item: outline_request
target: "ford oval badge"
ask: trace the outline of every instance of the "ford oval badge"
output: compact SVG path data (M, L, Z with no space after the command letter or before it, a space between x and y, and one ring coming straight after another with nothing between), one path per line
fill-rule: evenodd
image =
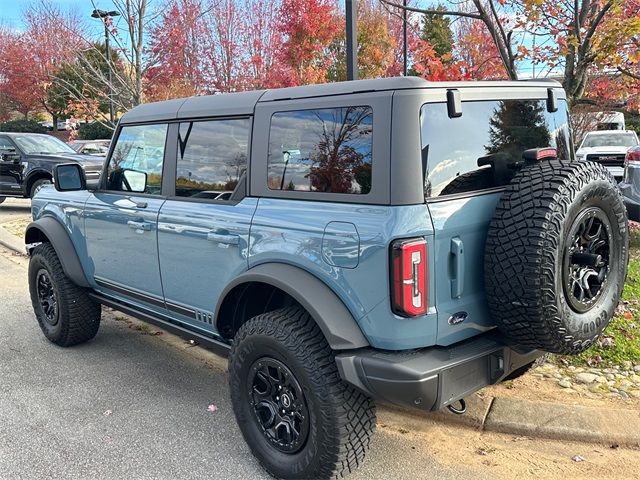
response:
M457 312L449 317L448 321L449 325L457 325L463 322L467 319L469 313L465 312Z

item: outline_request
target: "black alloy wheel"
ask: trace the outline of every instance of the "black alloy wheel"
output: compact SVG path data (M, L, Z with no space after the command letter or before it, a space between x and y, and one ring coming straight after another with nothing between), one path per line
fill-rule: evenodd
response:
M40 269L37 274L37 295L40 307L47 323L54 327L58 322L58 302L56 292L51 280L49 273L46 269Z
M610 222L605 212L598 207L591 207L580 213L569 230L564 256L564 289L568 304L576 312L583 313L591 309L600 297L609 274L609 265L610 247L612 243Z
M303 447L308 437L310 421L308 406L301 385L288 367L274 358L264 357L254 363L251 368L247 384L256 420L260 428L267 439L275 448L284 453L295 453Z

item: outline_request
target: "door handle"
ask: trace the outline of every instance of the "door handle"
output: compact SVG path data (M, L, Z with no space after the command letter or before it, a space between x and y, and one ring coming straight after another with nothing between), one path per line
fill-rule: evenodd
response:
M214 232L209 232L207 235L207 240L212 242L225 244L230 245L239 245L239 236L230 234L222 234Z
M152 224L147 222L146 222L127 221L127 225L131 228L135 230L151 231L152 229Z
M463 295L464 277L464 252L462 240L458 237L453 237L451 241L450 251L453 257L453 275L454 277L451 281L451 294L452 298L459 298Z

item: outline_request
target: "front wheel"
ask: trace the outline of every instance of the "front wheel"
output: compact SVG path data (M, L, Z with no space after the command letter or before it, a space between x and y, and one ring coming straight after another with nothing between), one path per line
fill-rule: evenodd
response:
M52 180L44 178L46 179L40 179L35 181L31 187L30 192L30 198L33 198L43 186L52 184Z
M263 314L253 318L241 327L234 340L230 358L230 388L234 411L245 440L263 467L276 478L331 478L344 475L357 467L364 460L375 425L375 405L371 399L343 382L339 376L333 353L319 328L307 312L299 307L291 307Z
M60 346L67 347L85 342L94 337L99 329L101 312L101 306L89 297L86 290L75 285L65 274L55 251L50 243L44 243L35 247L31 255L28 274L30 293L33 307L39 324L47 339Z

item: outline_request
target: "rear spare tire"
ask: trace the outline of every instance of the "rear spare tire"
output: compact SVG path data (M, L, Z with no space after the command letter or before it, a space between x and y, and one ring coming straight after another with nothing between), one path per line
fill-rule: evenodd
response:
M484 260L486 293L490 310L502 332L514 342L524 346L554 353L575 354L587 349L598 337L611 320L621 295L626 275L628 256L628 223L623 200L614 180L604 167L592 162L572 162L553 160L527 165L517 172L501 197L489 227Z

